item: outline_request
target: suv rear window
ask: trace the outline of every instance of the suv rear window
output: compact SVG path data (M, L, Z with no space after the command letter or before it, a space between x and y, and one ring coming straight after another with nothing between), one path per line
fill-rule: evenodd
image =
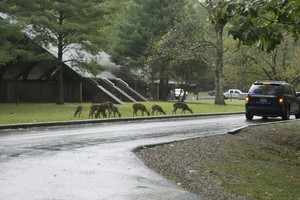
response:
M281 88L283 88L279 85L252 85L249 91L250 94L260 94L269 95L281 93Z

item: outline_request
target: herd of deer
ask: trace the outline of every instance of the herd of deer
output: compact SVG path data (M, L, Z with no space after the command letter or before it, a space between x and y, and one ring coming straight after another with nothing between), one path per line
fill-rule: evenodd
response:
M117 117L115 116L121 117L121 114L116 106L111 102L103 102L105 103L98 104L94 104L90 106L89 118L98 118L102 116L100 116L101 114L104 119L105 117L106 119L107 115L106 111L108 111L108 117L112 117L110 116ZM137 116L137 111L141 111L142 115L144 115L144 112L148 114L148 116L150 116L150 112L149 112L144 104L140 103L136 103L132 105L133 109L133 116ZM186 109L188 112L193 113L193 111L189 108L187 104L183 102L177 102L173 104L173 114L176 114L177 109L181 109L183 111L180 113L185 113ZM156 104L152 106L152 110L151 114L154 115L155 111L157 115L159 113L161 116L162 114L166 115L166 113L162 108L162 107ZM74 117L79 116L80 118L83 109L83 105L78 105L75 111L74 116Z

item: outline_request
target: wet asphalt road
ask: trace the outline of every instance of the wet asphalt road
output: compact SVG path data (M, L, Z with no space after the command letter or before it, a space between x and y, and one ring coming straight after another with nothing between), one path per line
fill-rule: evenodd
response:
M226 133L226 132L246 125L264 122L258 118L250 122L246 121L243 114L230 115L210 116L193 118L177 119L162 119L146 121L93 124L36 128L20 130L0 130L0 200L7 200L112 200L172 200L192 200L200 198L182 189L175 184L171 183L147 168L143 164L133 152L135 148L146 145L162 143Z

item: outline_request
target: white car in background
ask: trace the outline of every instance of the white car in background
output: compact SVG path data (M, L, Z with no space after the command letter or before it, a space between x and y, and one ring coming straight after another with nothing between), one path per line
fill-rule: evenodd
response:
M184 90L180 88L176 88L175 91L175 99L179 99L177 98L182 97L184 96ZM185 98L187 98L188 94L188 92L185 93Z
M229 90L223 93L225 99L230 99L232 98L239 99L240 95L241 94L242 94L244 93L237 89L229 89Z

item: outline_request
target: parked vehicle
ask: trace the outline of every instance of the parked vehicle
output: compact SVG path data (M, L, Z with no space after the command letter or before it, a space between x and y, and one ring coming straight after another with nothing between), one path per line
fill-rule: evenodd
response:
M178 99L180 96L182 98L184 95L184 90L180 88L176 88L175 91L175 99ZM188 92L186 92L185 95L186 99L188 95Z
M208 94L210 96L215 96L215 90L211 90L213 91L209 91Z
M240 90L236 89L229 89L229 90L223 93L225 99L234 98L239 98L239 97L242 92Z
M283 120L288 120L290 117L290 115L295 115L296 119L300 118L300 95L296 93L293 86L283 81L256 81L251 87L246 98L246 102L245 105L246 111L245 115L248 120L252 120L254 116L261 116L266 119L268 117L282 117Z

